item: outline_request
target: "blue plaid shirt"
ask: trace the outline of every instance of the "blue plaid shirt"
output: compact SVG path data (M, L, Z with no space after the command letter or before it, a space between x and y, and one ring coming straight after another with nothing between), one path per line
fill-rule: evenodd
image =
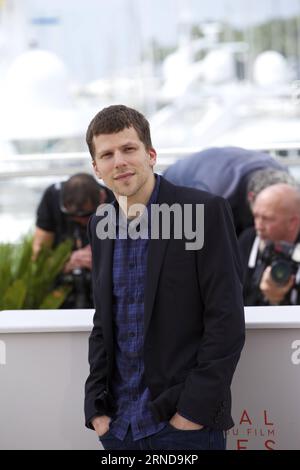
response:
M143 347L144 341L144 294L148 247L149 240L140 238L134 240L129 237L125 240L120 237L122 223L117 223L117 237L114 244L113 267L113 316L115 336L115 371L112 386L112 390L117 406L117 411L112 420L110 427L111 432L119 439L124 440L130 425L134 441L159 432L164 427L165 423L156 424L148 405L151 399L150 392L146 385L144 375ZM148 233L150 229L150 205L156 202L159 189L160 177L156 174L156 183L147 206L148 214ZM125 221L125 231L129 227Z

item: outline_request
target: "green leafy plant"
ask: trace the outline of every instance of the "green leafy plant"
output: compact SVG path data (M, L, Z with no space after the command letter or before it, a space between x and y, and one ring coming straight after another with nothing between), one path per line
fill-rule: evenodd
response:
M21 243L16 245L10 244L0 244L0 310L31 309L55 309L60 307L73 287L66 285L62 285L58 287L54 287L56 278L62 270L72 251L72 244L71 240L67 240L59 245L54 249L43 247L36 259L33 261L32 250L32 237L26 237Z

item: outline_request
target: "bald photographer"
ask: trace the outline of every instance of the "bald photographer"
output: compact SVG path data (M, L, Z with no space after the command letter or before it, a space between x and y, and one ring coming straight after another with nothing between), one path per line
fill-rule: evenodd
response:
M239 239L240 250L245 269L244 292L244 305L296 305L300 303L300 195L298 187L281 183L272 185L262 190L255 199L252 205L252 211L254 219L255 227L248 229L242 233Z

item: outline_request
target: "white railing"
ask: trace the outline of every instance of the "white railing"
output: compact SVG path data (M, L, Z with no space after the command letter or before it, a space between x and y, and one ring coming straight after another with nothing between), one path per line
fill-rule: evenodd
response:
M0 158L0 179L7 179L16 177L47 176L55 175L59 176L72 174L83 171L92 172L91 158L87 151L81 153L75 152L73 153L51 153L15 155ZM259 150L270 154L284 165L289 166L300 166L300 140L299 143L288 144L284 143L275 145L264 145L259 148L254 145L247 145L246 149ZM156 169L158 172L162 172L171 164L180 158L204 149L198 148L184 147L186 148L167 148L158 150L158 159Z
M0 449L100 449L96 434L84 427L83 405L84 383L88 374L88 338L92 325L93 310L24 310L20 311L0 311ZM300 306L288 307L249 307L245 309L246 325L246 342L232 384L234 428L228 432L228 449L299 449L300 421L299 393L300 381Z

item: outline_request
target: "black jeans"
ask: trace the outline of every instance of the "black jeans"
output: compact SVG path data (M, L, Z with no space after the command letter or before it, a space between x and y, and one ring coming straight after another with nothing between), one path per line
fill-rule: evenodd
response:
M225 432L213 430L206 427L199 430L186 431L178 430L168 423L165 428L159 432L155 434L145 438L133 441L131 430L128 431L124 441L118 439L109 431L99 438L105 450L226 450L226 437Z

